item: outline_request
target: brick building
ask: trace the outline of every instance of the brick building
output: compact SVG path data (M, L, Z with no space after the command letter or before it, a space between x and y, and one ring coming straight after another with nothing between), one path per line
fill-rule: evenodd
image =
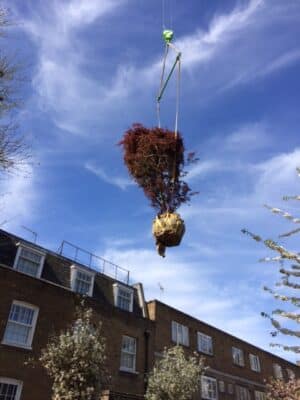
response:
M210 366L202 380L202 392L197 397L210 400L263 400L264 380L274 375L285 379L292 375L300 376L300 367L217 329L158 301L145 302L142 284L130 285L127 271L65 242L57 253L48 250L4 231L0 230L0 399L7 400L46 400L51 398L51 383L44 370L39 367L33 368L23 363L30 358L37 358L41 350L46 344L50 334L66 328L73 320L75 308L85 294L88 307L92 307L96 318L102 321L103 332L107 342L108 367L112 378L109 386L103 395L103 399L139 399L145 393L145 379L155 360L160 357L163 349L177 343L182 344L188 352L197 350L206 357L206 364ZM66 256L63 251L68 245L75 254ZM86 256L87 262L79 261L79 253Z

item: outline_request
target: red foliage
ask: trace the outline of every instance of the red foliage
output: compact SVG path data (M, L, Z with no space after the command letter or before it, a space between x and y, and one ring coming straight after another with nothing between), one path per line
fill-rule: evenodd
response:
M169 212L173 212L183 203L189 202L193 193L187 183L181 179L187 174L183 169L185 165L196 161L194 154L190 152L185 160L183 140L180 134L175 138L174 132L164 129L156 127L150 129L145 127L140 124L134 124L130 129L126 131L119 145L123 146L124 152L124 161L131 175L150 200L152 206L160 213Z

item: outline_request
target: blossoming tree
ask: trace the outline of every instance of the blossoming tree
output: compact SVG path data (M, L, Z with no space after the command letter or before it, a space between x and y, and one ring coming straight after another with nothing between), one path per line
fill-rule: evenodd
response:
M300 253L288 250L287 248L271 239L264 240L258 235L252 233L243 228L242 232L251 236L255 241L263 243L267 248L277 253L276 257L266 257L261 260L262 261L279 263L281 267L279 271L281 275L281 281L276 284L276 286L288 291L288 293L275 290L264 286L264 290L268 292L277 300L281 301L286 304L289 304L290 308L288 311L282 308L278 308L272 311L271 315L262 311L262 316L268 318L275 330L270 333L274 338L279 334L287 335L296 338L297 342L292 346L288 346L276 343L271 343L271 346L278 346L288 351L292 351L296 353L300 353L300 342L299 344L300 334L299 328L300 320L300 315L298 310L300 307L300 297L294 294L296 290L300 291L300 283L297 281L300 277ZM272 207L266 205L265 207L273 213L283 217L296 225L300 225L300 219L281 209ZM280 238L285 238L300 232L300 228L298 227L278 236ZM300 201L300 195L284 196L282 200ZM291 267L284 267L284 262L289 262ZM282 320L287 321L287 326L282 326ZM300 168L297 168L297 172L300 177Z
M162 359L157 362L156 363L149 377L147 391L145 396L146 400L190 400L193 394L199 390L200 390L201 376L205 369L204 364L204 359L198 357L196 353L194 356L186 357L183 348L180 346L176 346L164 351Z
M102 334L101 323L93 324L92 319L92 309L81 309L78 313L77 318L70 328L56 336L52 337L46 347L43 349L39 360L53 381L53 400L99 400L103 384L107 381L107 377L105 365L106 358L105 353L105 341Z

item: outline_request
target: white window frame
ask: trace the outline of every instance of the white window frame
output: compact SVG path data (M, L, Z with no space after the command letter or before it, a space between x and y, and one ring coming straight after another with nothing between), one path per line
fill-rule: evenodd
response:
M233 383L228 383L228 394L233 395L234 393L234 387Z
M127 286L123 285L119 283L114 283L113 286L114 304L117 307L125 311L132 312L133 310L133 299L134 289ZM118 301L118 300L120 289L130 295L130 299L129 310L119 306Z
M2 377L0 375L0 383L11 385L16 385L17 387L16 395L15 400L20 400L23 384L23 382L21 381L10 378Z
M283 379L283 373L282 368L279 364L275 363L274 362L273 367L274 377L277 379Z
M218 393L217 380L214 378L202 375L201 378L201 397L202 399L213 400L218 400ZM206 384L211 385L211 384L214 385L215 391L215 396L211 396L209 392L204 389Z
M251 354L249 354L250 367L252 371L261 372L261 369L259 356Z
M7 320L6 328L5 329L3 339L1 343L6 345L23 348L30 350L32 349L32 343L35 331L37 321L39 312L39 308L37 306L24 302L16 300L14 300L11 305ZM26 344L19 343L15 342L11 342L9 339L5 338L6 330L9 322L15 323L18 324L18 322L12 321L9 320L9 316L11 312L13 305L17 305L28 308L29 308L35 311L34 312L31 326L29 335ZM19 323L20 326L23 323Z
M251 398L250 392L249 389L243 386L236 385L236 396L237 400L250 400Z
M286 369L287 373L289 379L295 379L295 373L292 369L288 368Z
M266 395L265 392L260 391L256 390L254 392L254 396L255 400L264 400L266 399Z
M177 345L180 344L185 346L189 346L189 328L186 326L175 321L172 321L171 326L171 331L172 341L176 343ZM182 340L179 340L180 334L179 336L179 332L180 328L182 330L181 334Z
M213 348L212 337L201 332L197 332L197 343L198 351L209 355L213 355ZM205 347L203 348L201 348L201 344L205 343Z
M136 373L136 364L137 346L137 342L136 338L127 335L123 335L122 338L121 349L120 366L120 370L122 371ZM131 368L125 367L127 366L122 366L122 353L131 354L129 355L134 356L133 359L133 367ZM132 340L134 340L134 346L135 344L134 351L135 352L124 351L123 348L123 340L126 338Z
M33 277L40 278L42 273L43 268L46 255L46 253L39 250L26 244L26 245L22 243L17 243L18 248L17 251L14 262L13 267L16 271L20 272ZM18 269L18 263L21 256L21 253L22 249L33 253L40 256L41 257L39 266L37 271L37 275L35 276L27 273Z
M218 384L219 386L219 392L224 393L225 393L225 382L223 380L219 380Z
M242 349L232 346L232 354L233 362L236 366L237 365L244 367L245 365L244 358L244 354ZM237 357L236 359L236 355L237 353Z
M71 290L82 295L92 297L94 288L95 272L87 270L87 269L80 267L77 265L73 264L74 265L71 265ZM90 287L88 293L84 294L76 291L76 285L77 273L80 272L87 275L91 277L91 282Z

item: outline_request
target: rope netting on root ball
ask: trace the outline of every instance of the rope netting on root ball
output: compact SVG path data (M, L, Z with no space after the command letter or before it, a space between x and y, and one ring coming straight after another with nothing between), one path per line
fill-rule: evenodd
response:
M147 128L140 124L134 124L130 129L126 131L120 143L124 150L124 161L130 174L137 183L143 190L145 195L150 201L151 206L155 208L158 214L153 223L152 231L156 240L157 249L160 255L165 256L165 248L179 245L184 234L185 230L184 222L176 212L175 212L181 204L189 202L192 195L196 194L183 179L186 174L184 167L196 161L194 153L189 153L185 158L185 152L182 136L178 133L175 135L173 131L157 127L151 128Z

